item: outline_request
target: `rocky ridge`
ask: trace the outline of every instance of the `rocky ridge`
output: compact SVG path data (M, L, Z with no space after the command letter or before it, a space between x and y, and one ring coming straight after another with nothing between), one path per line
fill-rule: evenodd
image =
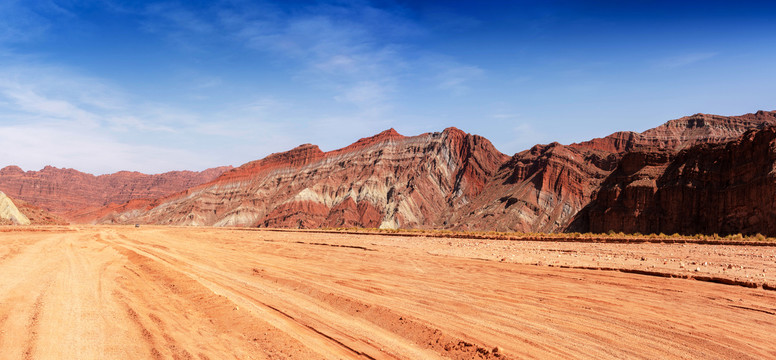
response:
M595 232L614 231L649 233L711 233L776 234L776 208L772 202L776 197L776 127L770 126L763 129L749 131L735 140L720 144L705 144L685 149L677 153L662 151L628 153L614 172L606 179L588 207L579 217L586 217L587 230Z
M449 128L442 132L406 137L391 129L338 150L323 152L315 145L306 144L284 153L273 154L261 160L251 162L225 173L214 181L166 198L126 204L105 213L87 214L82 218L99 217L99 222L144 222L166 224L234 226L291 227L432 227L443 226L446 209L460 207L478 195L486 182L508 157L495 149L490 142L479 136L467 134L455 128Z
M656 202L671 202L678 220L690 196L677 190L682 181L694 183L715 176L720 184L752 169L734 165L751 150L719 150L702 161L693 157L709 149L723 148L760 132L766 133L776 122L776 112L760 112L732 117L698 114L674 120L643 132L620 132L601 138L569 145L555 143L539 145L510 157L497 151L487 139L452 128L439 132L406 137L391 129L338 150L323 152L317 146L308 144L252 162L226 172L214 180L171 195L131 201L79 212L74 218L82 222L275 227L339 227L440 228L536 232L589 231L691 232L704 227L703 221L671 227L633 224L654 224L645 208ZM761 229L769 213L745 211L746 201L726 199L723 203L738 209L725 216L727 208L717 205L716 220L724 216L736 218L722 221L731 224L718 231ZM701 169L726 151L730 152L730 165L726 176L711 175L717 170L676 171L675 159L687 159ZM763 183L758 193L730 192L717 194L714 198L768 196L769 183ZM663 190L659 201L651 198L661 188L676 190ZM750 180L741 180L740 188L750 187ZM634 189L611 194L615 188ZM759 166L765 169L769 160L764 158ZM696 193L693 201L710 194ZM740 178L761 181L759 176ZM711 183L696 187L704 191ZM646 186L653 190L639 192Z
M660 126L640 133L632 132L618 132L605 137L569 145L555 143L540 145L514 155L509 161L502 165L481 193L479 197L456 213L449 214L452 227L460 229L534 232L583 231L592 230L586 223L585 213L579 214L588 205L603 183L630 153L637 152L652 154L666 153L671 154L696 145L721 143L736 139L749 130L760 129L776 123L776 112L759 111L753 114L727 117L718 115L698 114L669 121Z
M214 179L225 171L230 170L231 166L208 169L202 172L184 171L176 171L153 175L149 175L136 172L123 171L111 174L96 176L71 169L64 169L48 166L39 171L24 171L17 166L8 166L0 170L0 189L15 199L24 201L50 212L66 217L72 212L77 212L89 207L101 207L114 203L118 204L139 198L158 197L177 192Z

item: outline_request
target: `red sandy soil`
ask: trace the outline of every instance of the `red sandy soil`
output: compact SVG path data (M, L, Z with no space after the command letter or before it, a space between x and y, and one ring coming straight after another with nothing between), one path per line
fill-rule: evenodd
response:
M620 244L508 241L237 229L112 226L108 227L36 227L0 233L0 359L374 359L671 358L726 358L759 359L776 357L773 331L776 327L776 291L767 290L775 272L774 247L685 244ZM721 263L732 278L758 278L758 288L589 268L650 269L692 275L720 273Z

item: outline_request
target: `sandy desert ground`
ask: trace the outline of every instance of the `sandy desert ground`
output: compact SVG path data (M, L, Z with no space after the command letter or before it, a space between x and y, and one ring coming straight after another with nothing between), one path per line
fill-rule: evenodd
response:
M142 227L93 227L3 228L0 234L0 359L412 359L637 358L752 359L776 358L776 290L776 247L685 244L609 244L576 242L475 240L241 229Z

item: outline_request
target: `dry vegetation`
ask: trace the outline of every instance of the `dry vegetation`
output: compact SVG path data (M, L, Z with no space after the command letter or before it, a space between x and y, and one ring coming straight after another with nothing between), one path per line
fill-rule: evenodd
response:
M620 242L695 243L703 242L718 243L776 243L776 238L765 236L761 234L746 235L740 234L732 234L724 236L717 234L706 234L684 235L676 233L670 235L664 234L643 234L639 233L629 234L611 231L607 233L580 233L576 232L564 233L533 233L486 231L468 231L433 229L388 229L366 228L326 228L319 231L362 234L394 234L406 236L446 237L459 238L506 240L536 240L559 241L587 241Z

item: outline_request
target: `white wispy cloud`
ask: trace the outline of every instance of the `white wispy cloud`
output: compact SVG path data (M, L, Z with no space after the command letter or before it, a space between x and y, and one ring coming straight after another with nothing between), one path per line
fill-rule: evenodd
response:
M333 98L339 101L346 101L361 106L372 106L389 101L391 93L396 87L397 73L405 61L390 42L378 41L379 34L370 25L369 20L389 18L391 14L363 4L359 5L326 5L298 14L280 17L274 12L271 17L248 15L240 18L233 14L225 25L233 27L233 35L247 46L259 51L268 52L297 61L300 68L296 80L316 87L333 91Z
M16 112L26 113L39 118L46 118L70 120L77 120L81 123L86 123L95 121L95 115L67 101L43 96L31 89L20 86L17 84L6 84L5 86L1 85L2 89L0 92L7 100L6 104L10 104Z
M711 59L719 54L715 52L700 52L698 53L691 53L674 56L661 59L657 63L657 67L662 68L669 69L673 69L687 66L706 60Z
M152 3L139 11L145 18L141 25L142 30L162 36L179 48L190 51L199 51L201 50L197 45L200 39L209 38L217 28L206 18L201 16L195 12L189 10L177 3L168 2Z
M170 42L171 46L194 56L216 54L212 51L225 42L238 54L243 51L270 57L283 64L282 68L292 74L291 80L316 99L308 103L287 95L272 95L272 89L256 89L256 94L240 94L236 99L201 107L187 106L185 101L150 99L125 87L89 74L89 70L54 66L42 60L22 61L21 55L11 53L0 60L0 139L6 147L0 151L0 165L18 164L27 169L35 169L50 164L99 173L124 169L152 172L245 162L307 142L319 143L324 149L332 149L394 126L396 98L405 89L421 85L444 94L462 95L484 72L480 67L412 48L408 43L428 32L396 8L374 6L367 1L325 1L289 11L278 5L256 1L218 1L202 7L188 7L186 2L162 2L134 6L103 0L111 11L132 15L142 31ZM228 74L197 67L193 61L170 75L185 88L180 98L209 100L210 96L229 86ZM3 50L3 35L16 33L45 34L51 22L17 1L0 3L0 20L17 16L15 24L0 23L0 55ZM310 107L319 103L323 109Z
M149 13L165 17L164 26L153 25L158 19L153 15L147 28L168 37L177 44L180 39L188 39L186 46L206 46L215 41L206 36L213 28L220 38L216 41L231 41L255 52L269 55L293 69L293 81L321 92L329 92L331 100L356 106L359 112L370 106L372 113L377 108L387 110L402 85L400 81L417 68L427 67L423 60L407 54L404 44L410 37L423 36L426 30L404 16L401 11L376 7L366 1L325 1L288 11L277 5L261 2L236 2L215 2L205 14L193 12L180 5L159 5L149 8ZM463 70L475 70L460 68L457 74L448 74L446 89L463 89ZM450 72L454 69L439 69Z
M24 42L40 36L46 32L50 25L43 15L38 14L35 8L30 8L28 4L24 1L16 0L5 0L0 3L0 43L5 43L9 42L14 43Z
M237 165L316 139L311 132L301 131L298 123L303 120L295 111L295 107L268 96L233 101L214 112L198 113L174 105L149 101L129 94L121 88L71 70L43 65L16 65L0 68L0 149L0 166L18 165L27 170L37 170L46 165L75 168L79 170L98 174L123 170L133 170L151 173L185 169L194 169L229 164Z
M190 151L160 145L153 146L136 141L122 141L118 135L129 132L133 135L146 134L174 134L182 124L189 124L196 121L190 114L163 106L133 102L124 92L93 78L62 69L43 65L14 65L0 68L0 140L3 145L0 158L0 165L18 164L28 169L36 169L46 165L74 167L84 171L101 172L129 169L153 172L183 168L196 165Z
M408 17L397 7L376 7L368 1L325 1L288 11L277 5L264 2L237 2L220 2L207 10L216 16L177 16L188 20L171 33L187 32L191 22L197 24L206 18L225 41L232 41L254 52L268 55L292 69L292 80L309 90L332 101L325 111L294 111L288 107L274 109L272 115L259 111L258 120L245 120L264 125L268 121L304 121L310 130L296 129L296 134L290 134L288 129L269 127L262 135L328 144L345 143L392 126L396 118L397 98L405 88L415 89L419 86L424 86L445 96L465 94L473 83L486 75L481 67L461 62L451 57L412 47L408 45L429 32ZM232 133L231 127L208 124L205 128L222 133ZM459 18L454 19L458 26L477 26L476 20ZM192 39L205 28L198 25L189 34ZM236 115L233 119L252 119L244 112ZM325 140L319 139L321 133L329 134ZM225 120L230 125L236 122Z
M468 91L470 82L479 78L485 73L480 67L455 63L447 63L439 66L439 70L437 76L436 75L437 86L441 89L449 91L456 95L462 95Z
M71 167L79 170L98 174L130 169L151 172L158 172L170 170L171 160L175 160L176 169L196 169L201 167L200 157L186 150L147 145L128 144L120 142L100 129L87 129L62 122L48 123L42 122L9 126L0 126L0 141L4 145L0 150L0 161L5 165L16 164L27 170L36 170L50 164L61 167Z
M3 114L15 114L12 118L43 121L68 121L83 126L87 125L94 127L116 122L125 125L132 122L142 128L155 128L154 124L145 124L139 118L131 121L126 120L136 115L129 103L129 96L118 88L98 79L61 68L44 65L9 65L0 69L0 98L4 102Z

